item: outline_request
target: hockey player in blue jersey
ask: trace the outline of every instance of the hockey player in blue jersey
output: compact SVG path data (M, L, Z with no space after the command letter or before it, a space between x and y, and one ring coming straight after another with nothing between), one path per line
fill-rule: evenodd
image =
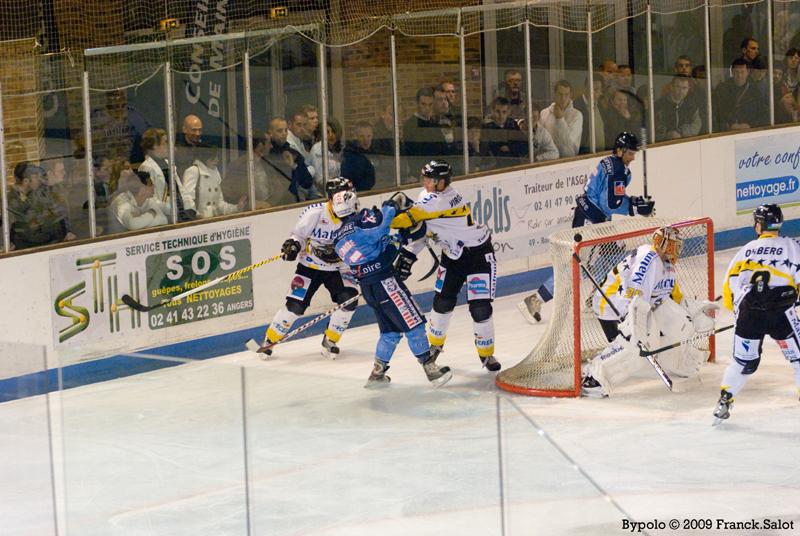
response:
M655 202L649 197L627 195L626 190L632 179L629 166L642 146L636 135L629 132L622 132L616 137L612 154L603 158L587 182L584 193L576 198L572 227L582 227L588 222L594 224L610 221L613 214L629 216L639 215L646 216L652 215ZM552 275L537 291L524 299L519 305L519 309L530 323L541 320L541 306L553 298L553 280Z
M384 386L390 382L390 377L386 375L390 360L400 339L405 335L410 349L422 366L429 381L436 387L443 385L452 378L452 372L448 366L439 367L431 353L425 329L425 317L402 280L395 276L393 263L397 255L398 246L390 234L390 223L401 208L397 203L410 204L391 200L385 202L381 209L374 208L358 210L358 200L355 191L341 191L333 195L332 204L333 212L344 221L334 236L334 246L338 255L353 271L359 283L363 297L376 315L380 333L374 365L365 387L370 388Z

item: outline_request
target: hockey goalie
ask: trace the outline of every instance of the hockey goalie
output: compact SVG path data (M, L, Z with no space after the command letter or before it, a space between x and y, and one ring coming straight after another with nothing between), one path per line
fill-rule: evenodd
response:
M610 271L592 297L592 306L609 344L602 352L582 366L581 396L600 398L609 397L621 383L652 365L639 352L650 351L681 341L686 343L654 355L655 359L668 374L683 378L695 377L708 354L690 343L711 334L714 329L714 317L718 306L711 301L697 301L683 295L677 280L676 266L683 245L678 228L667 226L654 231L651 244L640 246Z

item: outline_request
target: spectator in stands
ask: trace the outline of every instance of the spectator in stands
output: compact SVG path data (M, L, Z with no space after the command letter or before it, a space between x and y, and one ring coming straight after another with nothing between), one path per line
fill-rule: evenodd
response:
M693 99L688 98L691 82L690 78L684 75L675 75L672 79L670 85L670 92L655 103L655 131L656 141L669 140L698 135L701 127L700 115L696 104Z
M616 87L616 82L618 67L615 61L611 59L605 59L600 65L597 72L599 73L603 81L604 91L605 94L610 95L611 89Z
M798 82L800 79L800 50L795 48L791 48L786 51L784 58L782 69L774 68L775 72L781 71L780 75L775 82L775 117L777 123L784 123L793 122L798 120L798 111L800 111L800 102L798 102Z
M559 158L559 152L548 130L542 126L539 121L540 117L540 106L534 101L531 106L531 113L533 141L534 161L537 162L555 160ZM523 132L527 135L526 123L523 121L521 125Z
M418 174L423 165L429 161L430 157L442 155L446 149L445 141L438 123L433 117L434 90L430 87L425 87L418 90L416 96L416 112L403 123L403 138L401 154L407 157L404 162L408 168L404 171L411 181L418 182Z
M158 201L154 196L154 185L148 172L142 171L125 170L120 177L119 186L113 197L108 209L109 233L116 233L165 225L169 222Z
M355 139L347 142L344 149L341 167L341 175L351 180L353 186L358 193L372 189L375 184L376 176L376 170L372 160L378 157L373 151L372 145L373 141L373 132L372 127L368 122L362 121L355 124Z
M93 183L95 198L95 208L105 208L110 200L113 191L110 184L113 172L114 162L109 157L102 155L95 155L93 159ZM88 209L88 200L84 205L84 209Z
M141 145L145 158L138 170L148 174L154 186L154 199L160 203L167 218L171 220L171 190L170 183L173 177L180 178L177 174L175 166L170 166L168 162L168 141L166 131L162 129L152 128L146 131L142 138ZM186 211L183 205L182 190L183 186L180 180L177 180L175 185L177 194L176 199L178 222L190 221L196 218L194 211Z
M310 153L311 147L319 140L315 138L315 133L319 133L319 123L320 123L318 111L315 105L305 104L300 109L306 114L307 118L306 128L307 136L302 140L307 151Z
M631 110L629 106L629 98L627 94L620 90L615 90L610 101L610 105L603 118L605 131L605 137L606 141L615 139L620 132L626 132L638 133L642 127L641 115L638 109Z
M50 244L73 239L76 237L70 233L65 219L54 206L46 191L41 188L42 184L43 169L28 161L23 161L16 165L14 171L14 185L9 189L7 201L11 242L16 250Z
M113 90L106 93L106 107L93 110L91 116L91 121L93 136L93 145L107 154L137 163L142 162L144 157L140 149L140 141L143 134L151 125L147 119L136 109L128 104L126 92L122 90Z
M634 86L634 74L631 66L622 64L618 66L616 78L616 84L617 88L636 94L636 89Z
M701 133L709 133L708 116L708 95L706 73L706 69L705 65L695 65L691 71L691 77L692 83L690 91L690 97L693 97L698 109L701 119Z
M497 163L489 150L488 145L482 141L482 122L480 118L476 117L469 117L467 125L468 131L469 172L472 173L490 170L497 167Z
M384 155L393 157L395 153L394 148L394 127L393 104L389 102L382 110L377 119L373 124L373 141L372 146L376 154Z
M488 148L489 152L497 161L500 166L504 167L518 165L527 161L528 150L527 135L520 127L525 124L523 120L516 120L510 116L510 105L507 98L500 96L494 99L491 105L492 114L483 122L482 140Z
M758 41L751 37L747 37L742 42L740 47L741 51L741 59L745 60L745 65L751 68L753 63L759 56L759 45Z
M44 171L44 179L41 188L43 195L51 201L53 205L53 209L57 217L63 218L67 230L66 241L77 238L71 229L69 203L69 194L67 182L67 173L65 163L63 157L59 157L47 159L42 162L42 166Z
M581 140L579 150L579 154L587 154L591 152L591 120L589 100L590 100L590 90L587 77L587 82L581 96L573 101L574 108L582 114L582 123ZM604 130L603 117L598 108L598 104L603 98L603 87L602 76L598 73L593 73L594 93L594 106L590 107L594 109L595 131L595 146L597 151L601 151L605 149L605 134Z
M568 157L577 155L580 147L583 119L581 112L575 109L572 102L572 89L570 83L565 80L559 80L554 87L554 102L541 112L540 122L549 132L558 149L560 157Z
M449 101L443 86L437 86L434 90L434 97L433 118L438 123L444 143L440 156L451 155L463 154L462 136L457 123L450 111ZM459 175L463 173L454 172L454 174Z
M175 146L175 165L181 178L185 169L193 163L197 149L202 144L203 124L201 119L197 116L193 114L189 114L183 119L181 131L178 135Z
M451 79L445 79L440 82L439 86L445 94L449 104L449 112L450 118L454 123L456 125L461 125L462 118L461 103L459 102L455 84Z
M286 121L282 118L274 118L270 121L269 134L272 143L267 156L268 163L282 175L289 184L289 190L294 197L294 202L304 201L308 192L314 195L313 184L313 177L309 172L303 156L297 151L291 148L287 141L288 129ZM317 192L316 197L322 197ZM304 196L301 198L301 191Z
M218 169L219 158L217 148L209 145L203 145L200 153L204 158L196 158L192 165L184 172L183 181L183 203L186 208L194 210L199 218L205 218L236 213L244 209L247 202L247 196L243 195L236 204L225 202L222 191L222 178Z
M763 58L759 56L751 63L750 78L752 83L759 91L764 99L767 99L769 87L768 73L768 66Z
M314 132L308 130L310 122L306 113L300 109L290 114L287 124L288 128L287 139L289 146L299 152L303 157L310 174L315 176L315 170L312 164L311 152L310 149L314 144L310 142L314 139Z
M749 79L749 69L747 61L742 58L737 58L731 66L732 78L721 83L717 87L714 94L715 131L739 130L766 125L769 119L763 97Z
M254 131L252 140L253 152L253 172L255 195L255 209L263 209L290 204L296 202L296 198L289 190L290 182L268 159L269 151L272 146L272 142L268 134L260 131ZM248 161L247 154L243 154L229 166L222 184L223 195L225 199L237 199L249 194L248 169Z
M341 176L341 168L344 143L341 124L333 118L329 118L327 128L327 137L328 147L327 151L328 169L328 173L325 177L324 170L322 144L323 139L321 132L315 133L315 138L319 140L314 145L311 151L312 165L314 169L314 187L317 192L325 192L325 184L328 178L335 178Z
M523 84L523 79L522 72L517 69L507 69L504 74L504 81L500 84L496 93L495 97L501 96L507 99L509 103L509 116L513 119L527 119L527 108L526 95L522 88ZM489 112L491 115L491 105Z

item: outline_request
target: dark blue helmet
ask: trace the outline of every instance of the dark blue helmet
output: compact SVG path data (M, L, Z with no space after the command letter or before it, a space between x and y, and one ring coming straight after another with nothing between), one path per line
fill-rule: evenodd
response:
M753 211L754 224L761 224L761 231L779 231L784 220L782 212L780 208L777 204L762 204Z
M639 139L635 134L625 131L623 131L617 135L614 144L614 150L621 148L630 150L637 151L641 149L641 143Z

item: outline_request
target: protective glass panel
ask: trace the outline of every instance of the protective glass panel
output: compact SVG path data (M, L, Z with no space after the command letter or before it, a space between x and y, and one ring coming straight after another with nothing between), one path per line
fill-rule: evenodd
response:
M155 529L173 535L208 534L247 534L246 478L242 426L241 372L238 367L216 362L189 362L177 359L128 355L118 357L94 369L95 378L103 382L80 386L70 383L70 377L83 382L90 367L65 369L65 389L61 394L63 418L63 458L65 474L65 514L67 534L100 535L147 533Z
M800 34L796 30L800 21L800 5L794 2L784 1L774 1L773 6L773 50L774 110L775 124L783 124L797 122L800 118L800 102L798 98L800 63Z
M711 49L711 68L710 73L712 86L713 132L725 132L765 126L770 124L767 70L767 2L746 4L710 5Z
M424 37L398 35L396 40L398 72L398 96L401 124L401 183L406 184L419 182L419 171L425 163L435 158L444 159L452 165L454 175L463 175L463 138L455 113L458 109L451 109L446 92L436 88L443 80L457 80L460 76L460 49L458 37L450 36Z
M0 473L5 484L0 489L0 516L3 520L3 532L9 534L27 534L56 535L56 522L52 422L52 396L47 392L54 390L57 380L56 371L48 369L44 347L12 342L0 342L0 422L4 439L0 444Z
M358 192L395 186L395 149L389 31L383 30L362 41L346 47L329 49L329 119L342 124L343 138L329 147L329 159L341 158L339 171L341 175L350 179Z

